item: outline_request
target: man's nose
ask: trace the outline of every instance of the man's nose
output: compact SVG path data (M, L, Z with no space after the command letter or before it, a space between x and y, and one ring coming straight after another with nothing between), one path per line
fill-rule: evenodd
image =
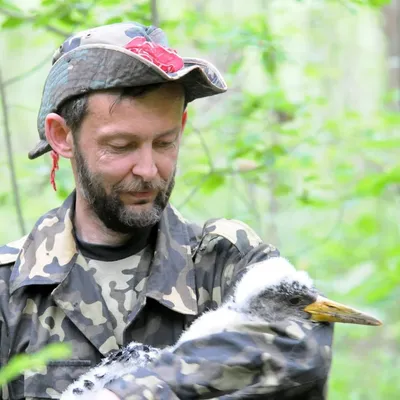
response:
M139 149L135 163L132 169L132 173L136 176L140 177L145 181L151 181L156 177L158 172L155 164L152 146L145 145Z

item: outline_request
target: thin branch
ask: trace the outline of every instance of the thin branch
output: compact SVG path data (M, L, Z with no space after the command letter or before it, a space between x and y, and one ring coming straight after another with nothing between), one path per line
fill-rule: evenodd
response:
M159 27L159 23L160 23L158 11L157 4L157 0L151 0L151 24L154 26Z
M90 12L96 7L96 1L98 0L92 0L88 7L85 8L80 10L82 17L86 20L89 16ZM74 25L74 29L75 31L75 27Z
M23 105L17 104L9 104L7 105L8 109L10 109L15 108L27 111L33 113L37 114L37 109L34 109Z
M389 90L400 91L400 30L399 26L400 20L400 0L395 0L383 7L384 27L383 25L387 46L388 70L388 82ZM400 110L400 99L397 95L397 98L393 100L393 104L391 104L394 110Z
M338 215L336 220L329 232L322 238L314 244L307 246L297 250L293 254L288 256L289 259L297 257L302 254L303 254L323 245L331 239L331 237L339 227L343 221L344 219L345 210L345 206L346 205L342 204L338 211Z
M192 125L192 129L197 136L198 136L202 147L206 155L211 172L214 172L215 169L213 159L209 148L200 130L193 126Z
M2 78L1 69L0 70L0 93L2 105L3 120L4 128L4 134L5 138L10 175L13 192L14 200L20 229L22 235L25 235L25 225L23 217L17 181L12 149L11 138L11 134L9 126L8 115L8 111L6 99L5 89Z
M204 174L203 178L198 185L196 185L182 201L177 207L179 209L187 204L193 196L198 192L206 181L210 176L211 174L209 173L205 175Z
M9 10L0 7L0 14L2 14L6 16L11 17L22 19L28 22L35 22L36 18L35 16L30 16ZM65 38L71 35L70 33L58 28L51 25L45 24L47 25L43 25L43 28L52 33L56 34Z
M260 230L263 220L262 215L261 215L257 206L257 202L253 199L249 198L240 191L235 192L235 197L237 197L247 206L249 211L256 219L256 220L258 227L257 229ZM248 183L242 176L241 178L243 185L247 185Z
M31 75L33 73L40 69L48 63L53 53L51 55L47 56L41 61L36 65L29 70L21 74L9 79L8 80L3 82L3 84L5 87L12 84L24 79Z
M231 168L222 168L214 169L212 172L219 175L231 175L229 176L236 175L243 175L254 172L261 171L265 170L266 169L265 165L260 164L252 168L244 170L242 170Z
M199 191L208 178L214 174L231 176L236 175L242 176L247 173L256 171L260 169L264 169L264 166L258 166L250 170L241 171L230 169L221 169L211 170L207 173L203 175L202 179L199 184L194 187L191 191L182 201L177 207L179 208L185 206L187 202L189 202L192 197ZM241 199L245 202L245 198ZM250 206L250 203L247 204ZM254 210L251 211L254 213ZM253 207L254 209L254 204Z
M275 194L276 187L277 187L279 178L278 174L274 168L271 168L266 174L268 185L267 189L268 193L268 207L267 205L269 223L267 230L269 238L268 240L276 246L280 248L280 242L278 226L277 220L280 210L280 206L277 198ZM272 145L279 145L278 137L274 129L271 134Z

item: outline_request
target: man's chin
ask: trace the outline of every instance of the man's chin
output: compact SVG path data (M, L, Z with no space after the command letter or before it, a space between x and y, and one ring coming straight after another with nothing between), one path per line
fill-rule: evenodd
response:
M161 211L152 203L148 203L144 204L138 204L126 206L122 216L120 216L120 223L128 230L131 228L144 228L153 226L159 222L161 217Z
M128 218L133 220L138 219L140 220L149 218L152 219L151 214L153 216L159 213L158 209L155 204L154 202L142 202L144 203L129 204L125 205L125 214Z

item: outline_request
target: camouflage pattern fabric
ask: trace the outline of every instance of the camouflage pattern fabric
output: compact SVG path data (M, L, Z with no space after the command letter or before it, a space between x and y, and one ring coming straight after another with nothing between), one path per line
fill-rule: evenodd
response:
M185 342L176 349L173 354L166 352L161 353L161 357L148 368L138 367L130 373L105 386L124 400L175 399L235 399L252 398L284 400L290 399L317 400L326 399L326 379L331 361L330 348L332 337L332 328L328 325L313 325L290 322L254 324L249 323L236 326L234 330L211 335L206 338Z
M23 352L32 353L49 343L64 341L72 346L73 354L70 360L50 363L44 370L28 372L3 388L1 399L46 398L58 398L71 382L96 365L109 352L118 348L112 325L113 318L102 295L101 289L88 271L85 258L77 250L73 232L73 220L75 197L74 192L60 208L51 211L39 219L32 231L27 237L0 248L0 340L1 366L15 354ZM131 399L222 398L243 398L257 396L270 399L303 398L322 399L330 362L330 352L332 327L328 325L302 326L295 333L284 325L247 326L240 326L232 332L225 332L202 340L184 343L171 354L163 354L151 369L140 368L114 382L109 388L123 398ZM154 247L144 252L140 262L145 282L137 291L138 296L130 313L122 336L124 345L135 341L162 348L174 344L184 330L199 315L209 309L219 306L232 288L232 284L245 270L248 265L279 254L275 248L262 242L249 227L237 221L221 219L208 221L202 229L184 219L171 205L163 213Z
M105 301L110 312L111 322L118 345L123 345L123 331L128 323L129 314L136 303L141 291L145 290L148 273L148 257L143 258L146 248L141 251L127 258L115 261L103 261L86 259L87 263L87 271L93 278L100 288L102 297ZM152 249L149 249L147 255L151 256Z

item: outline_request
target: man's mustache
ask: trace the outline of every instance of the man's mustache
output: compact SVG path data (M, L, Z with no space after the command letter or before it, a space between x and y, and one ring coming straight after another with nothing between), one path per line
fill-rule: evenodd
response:
M125 183L124 184L120 183L114 187L114 191L119 192L130 192L151 191L162 191L166 189L168 185L167 181L160 179L155 180L147 182L140 179L136 179L138 180L131 181L129 184Z

